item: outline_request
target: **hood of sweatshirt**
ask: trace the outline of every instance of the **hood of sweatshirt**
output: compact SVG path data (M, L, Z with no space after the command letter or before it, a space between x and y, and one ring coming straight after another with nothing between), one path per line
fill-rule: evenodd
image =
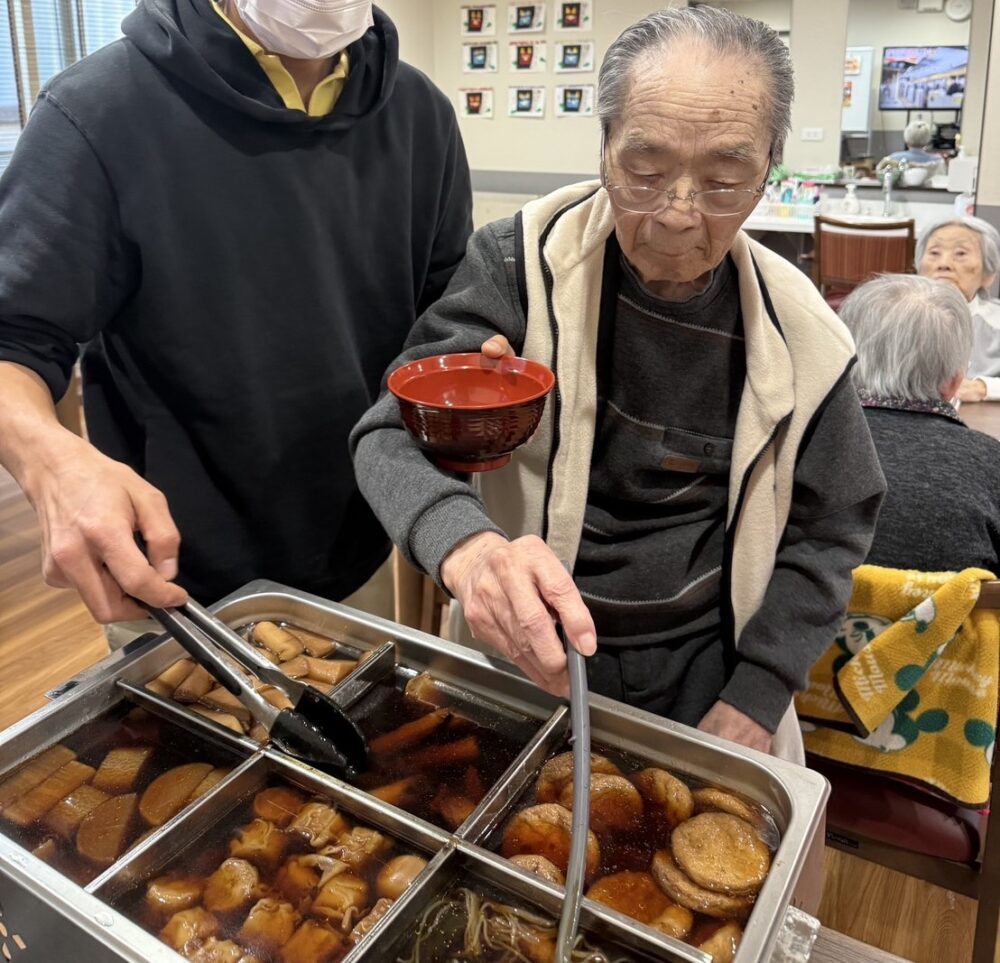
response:
M374 26L347 48L350 65L347 81L332 113L322 117L310 117L305 112L287 108L252 53L213 8L211 0L140 0L138 7L123 20L122 32L148 59L178 82L193 88L236 111L249 115L262 122L289 125L306 130L342 130L381 110L393 92L398 66L398 35L392 22L379 8L374 9Z

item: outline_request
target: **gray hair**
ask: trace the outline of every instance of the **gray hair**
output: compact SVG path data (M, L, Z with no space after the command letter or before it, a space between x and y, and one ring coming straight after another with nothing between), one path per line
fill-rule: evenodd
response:
M699 38L721 54L738 54L759 62L769 74L769 117L772 162L781 160L785 141L791 127L791 106L794 94L794 79L789 49L774 30L762 22L745 17L723 8L700 5L658 11L650 14L628 28L613 42L607 51L600 69L598 87L598 114L606 141L614 124L621 119L630 88L633 67L640 58L655 51L662 51L679 38Z
M972 350L973 330L971 315L962 293L951 284L915 275L888 275L880 276L856 288L843 302L839 315L854 335L858 359L852 376L857 387L873 395L917 401L941 400L940 388L957 374L966 370Z
M978 235L984 278L995 278L1000 271L1000 233L993 225L981 218L970 216L961 216L947 219L930 225L917 238L915 250L915 268L919 271L931 237L939 230L951 226L961 226L969 229ZM979 289L979 293L988 297L990 292L984 286Z

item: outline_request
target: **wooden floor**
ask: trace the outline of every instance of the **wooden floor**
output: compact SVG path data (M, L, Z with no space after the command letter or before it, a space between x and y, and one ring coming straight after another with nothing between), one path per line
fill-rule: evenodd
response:
M0 727L5 727L44 704L44 693L107 653L102 630L90 618L74 593L46 588L40 577L39 535L32 510L9 476L0 469L0 681ZM970 959L975 917L974 901L833 850L827 850L826 892L820 913L824 925L917 963L966 963Z

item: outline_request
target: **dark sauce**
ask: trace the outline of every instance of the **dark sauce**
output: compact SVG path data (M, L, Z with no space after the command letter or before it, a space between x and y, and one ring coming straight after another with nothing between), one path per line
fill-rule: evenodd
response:
M350 711L351 718L358 724L369 743L377 747L376 739L437 710L448 713L447 720L424 738L396 752L370 753L370 769L355 780L355 784L418 817L450 831L456 830L534 736L539 722L494 703L488 703L437 680L433 683L436 699L433 704L409 697L403 692L413 673L398 669L394 678L383 681ZM452 753L461 757L452 761Z
M151 747L153 752L131 791L140 795L154 779L175 766L196 762L210 763L214 767L232 768L237 762L236 756L143 709L124 701L62 739L60 744L76 752L77 761L98 769L107 754L113 749ZM37 854L61 873L80 885L86 885L108 868L89 861L78 853L75 846L75 832L68 840L56 835L44 825L45 816L23 828L0 815L0 832L31 852L51 839L55 847L47 846L47 855ZM134 822L123 855L150 829L139 816ZM15 770L2 778L17 774Z
M273 779L243 800L225 819L213 826L205 836L198 837L151 877L120 896L113 903L114 907L157 937L171 916L150 906L145 897L150 880L166 876L209 877L230 854L229 845L240 829L254 820L253 799L262 789L279 786L294 788L306 802L320 802L338 808L328 798L310 793L282 780ZM350 928L370 912L377 900L377 877L384 866L396 856L414 853L383 830L377 831L393 844L387 851L372 858L363 869L348 871L364 879L368 886L368 898L364 910L354 916L349 926L340 928L345 942L330 963L339 963L355 946L347 938ZM237 937L257 897L250 904L232 912L213 914L220 924L216 939L220 941L230 940L240 945L245 953L264 963L281 963L281 952L264 943ZM274 887L282 866L293 857L317 852L304 835L287 829L278 831L285 838L286 848L280 861L271 868L258 867L260 883L259 898L270 897L287 903L287 896ZM310 918L323 923L323 915L310 913L310 899L305 899L297 906L303 923ZM367 825L339 809L351 827Z

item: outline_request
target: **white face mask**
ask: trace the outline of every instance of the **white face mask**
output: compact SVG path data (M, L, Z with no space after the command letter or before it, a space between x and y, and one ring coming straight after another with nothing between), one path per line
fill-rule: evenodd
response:
M328 57L344 49L362 36L374 24L371 0L233 0L236 10L259 41L269 52L299 59L318 59Z

